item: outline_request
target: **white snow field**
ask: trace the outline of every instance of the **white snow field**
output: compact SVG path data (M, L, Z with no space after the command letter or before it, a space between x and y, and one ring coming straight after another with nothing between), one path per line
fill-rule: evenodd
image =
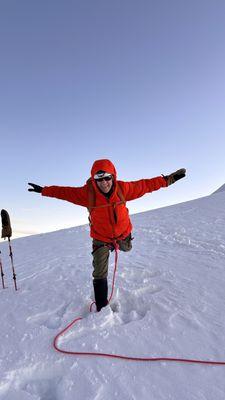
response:
M89 305L93 298L91 244L88 225L65 230L13 240L12 244L19 291L14 290L7 242L1 242L0 247L7 289L0 289L0 399L9 400L154 400L225 400L225 366L219 366L164 362L138 362L83 356L79 357L60 354L53 349L52 342L57 333L77 316L83 317L59 342L60 347L76 351L91 351L142 357L175 357L225 361L225 190L212 195L192 201L132 216L134 238L132 251L128 253L120 252L114 299L111 304L98 313L89 313ZM110 257L109 288L111 284L114 264L114 252Z

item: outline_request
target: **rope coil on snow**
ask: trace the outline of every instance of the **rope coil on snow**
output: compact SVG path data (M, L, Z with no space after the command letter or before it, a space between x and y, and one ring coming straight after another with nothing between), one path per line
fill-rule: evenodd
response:
M83 319L82 317L77 317L71 322L61 331L56 335L53 342L53 346L55 350L61 353L74 356L82 356L103 357L126 360L127 361L131 361L154 362L166 362L164 361L173 362L179 362L186 363L201 364L221 366L225 366L225 361L202 360L198 359L173 358L171 357L135 357L116 354L105 353L95 352L87 352L71 351L62 349L58 346L58 342L59 338L65 334L69 329L79 321ZM115 242L114 246L115 248L115 263L113 276L112 289L108 302L110 302L113 296L117 266L118 258L118 250L119 248L117 243ZM95 302L94 301L90 306L90 313L92 309L92 307Z

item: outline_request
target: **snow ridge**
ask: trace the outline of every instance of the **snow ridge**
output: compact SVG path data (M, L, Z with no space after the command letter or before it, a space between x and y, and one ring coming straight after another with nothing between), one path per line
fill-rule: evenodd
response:
M221 193L219 192L224 192L225 190L225 185L224 183L221 187L214 192L212 193L214 194Z

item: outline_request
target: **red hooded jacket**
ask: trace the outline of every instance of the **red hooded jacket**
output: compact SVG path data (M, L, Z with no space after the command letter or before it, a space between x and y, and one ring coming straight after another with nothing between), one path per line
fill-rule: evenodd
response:
M150 179L145 179L129 182L117 181L117 173L113 164L110 160L104 159L95 161L91 170L91 177L93 186L95 193L95 206L91 212L91 229L90 236L95 239L109 243L116 239L121 240L125 238L131 233L132 227L128 210L117 193L118 189L118 182L123 194L125 201L137 199L147 193L158 190L162 187L167 187L167 181L161 176ZM87 183L81 187L70 187L54 186L44 187L41 195L69 201L80 206L89 207L89 191ZM102 170L112 174L114 178L114 182L113 191L109 199L99 190L93 176L100 170Z

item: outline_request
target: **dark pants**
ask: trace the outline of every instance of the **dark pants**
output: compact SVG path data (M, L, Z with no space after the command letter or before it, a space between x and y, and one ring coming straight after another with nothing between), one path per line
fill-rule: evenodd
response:
M93 249L92 253L93 257L93 266L94 270L92 275L94 279L103 279L107 278L108 272L108 270L109 252L113 250L113 245L94 239L93 240ZM128 237L123 240L117 241L117 242L119 246L119 250L126 252L131 250L132 246L131 239L132 241L131 233Z

